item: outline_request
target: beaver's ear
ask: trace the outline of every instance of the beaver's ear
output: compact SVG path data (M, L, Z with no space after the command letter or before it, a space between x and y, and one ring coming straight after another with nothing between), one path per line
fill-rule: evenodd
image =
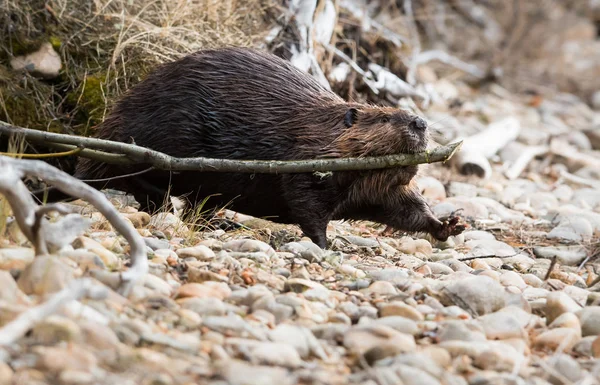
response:
M344 122L345 126L349 128L353 126L355 123L357 119L358 111L356 108L349 108L345 114L344 118Z

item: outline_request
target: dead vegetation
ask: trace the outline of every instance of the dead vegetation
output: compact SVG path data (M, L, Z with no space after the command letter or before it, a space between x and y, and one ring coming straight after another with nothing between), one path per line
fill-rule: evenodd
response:
M132 85L138 82L148 70L161 63L202 48L227 45L244 46L255 45L262 40L270 24L265 18L265 11L272 6L268 0L178 0L174 1L158 0L143 2L120 0L98 0L91 2L24 0L8 0L0 4L0 78L0 119L11 123L49 131L87 133L92 126L102 121L110 103ZM10 58L32 51L48 40L60 55L63 65L59 78L45 83L23 73L15 73L7 69Z

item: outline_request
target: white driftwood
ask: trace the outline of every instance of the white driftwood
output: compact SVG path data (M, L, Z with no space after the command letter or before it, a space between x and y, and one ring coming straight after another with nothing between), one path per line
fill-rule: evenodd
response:
M473 64L466 63L458 58L440 50L431 50L427 51L421 52L413 59L414 66L409 67L407 74L407 80L410 77L414 78L414 73L419 65L421 65L431 61L438 61L447 65L451 66L480 79L484 78L486 75L485 71Z
M570 173L564 170L561 170L560 175L561 178L569 182L586 186L594 188L600 190L600 182L581 177Z
M452 163L462 174L475 174L482 178L486 179L490 177L492 169L488 160L492 157L501 149L509 143L517 138L521 128L519 120L513 117L509 117L491 124L484 130L472 136L463 139L464 143L461 151L452 158Z
M377 78L377 82L372 85L379 90L384 90L396 97L403 97L408 96L413 97L417 97L424 100L428 98L426 94L422 93L410 84L404 81L384 67L374 63L368 63L369 70L374 73Z
M55 294L47 301L22 313L15 319L3 326L0 330L0 346L6 346L12 344L22 337L33 327L38 323L50 315L54 314L64 305L73 300L84 298L102 299L106 297L107 291L105 287L99 285L89 278L83 278L72 282L62 290Z
M583 167L588 167L600 169L600 158L582 151L576 147L571 145L566 141L562 139L553 139L550 144L550 152L555 155L565 158L571 163Z
M363 81L371 90L375 95L379 94L379 90L372 78L371 74L364 71L360 66L341 50L331 45L324 45L325 48L333 52L340 58L346 62L352 69L362 77Z
M314 18L317 2L316 0L294 0L290 2L290 11L294 14L294 18L300 34L299 48L291 47L292 55L290 62L298 68L306 72L310 69L313 75L319 82L322 86L329 90L331 89L330 85L325 75L319 65L314 52L313 36L314 32Z
M7 199L13 211L16 221L24 235L37 247L36 254L42 254L47 252L43 228L40 224L42 214L51 210L66 213L61 205L53 205L48 208L38 206L21 180L25 175L40 178L65 193L85 200L92 204L112 224L114 228L126 238L131 248L130 254L131 266L127 271L120 273L115 273L119 278L119 288L122 294L127 295L137 280L147 274L148 268L145 243L130 222L126 222L116 209L101 192L78 180L66 173L42 161L15 159L0 155L0 191ZM69 233L64 235L66 240L73 236L71 227ZM52 234L52 238L56 238L56 234ZM81 228L76 225L75 230Z
M362 22L363 31L367 32L372 30L383 38L389 41L397 47L401 47L406 40L404 36L399 35L372 18L365 10L367 6L365 2L353 0L340 0L339 5L352 15L356 19Z
M548 146L526 146L526 147L514 162L504 173L504 174L509 180L513 180L520 176L521 174L532 160L537 156L547 153L549 149Z

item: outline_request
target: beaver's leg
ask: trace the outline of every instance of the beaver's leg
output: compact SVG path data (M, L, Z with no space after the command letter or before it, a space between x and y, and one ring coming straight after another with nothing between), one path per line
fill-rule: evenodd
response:
M403 193L401 201L397 202L397 207L393 208L388 212L394 216L383 222L399 230L430 233L433 237L441 241L446 241L449 236L457 235L463 232L466 227L458 223L459 217L452 217L442 222L434 216L429 206L420 193L414 189L407 188Z
M282 191L289 212L287 216L291 222L298 224L305 235L311 239L311 241L323 249L327 248L327 239L326 234L327 226L332 217L334 197L329 192L326 185L314 177L295 174L297 175L286 175L282 177Z
M141 178L133 178L128 184L127 191L131 193L140 205L140 210L151 214L166 208L170 205L169 195L166 189L163 189Z

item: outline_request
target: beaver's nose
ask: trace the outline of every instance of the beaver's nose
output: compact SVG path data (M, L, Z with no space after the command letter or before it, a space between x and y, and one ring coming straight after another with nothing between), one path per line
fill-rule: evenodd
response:
M427 124L425 120L419 117L415 117L409 124L409 128L413 130L423 131L427 128Z

